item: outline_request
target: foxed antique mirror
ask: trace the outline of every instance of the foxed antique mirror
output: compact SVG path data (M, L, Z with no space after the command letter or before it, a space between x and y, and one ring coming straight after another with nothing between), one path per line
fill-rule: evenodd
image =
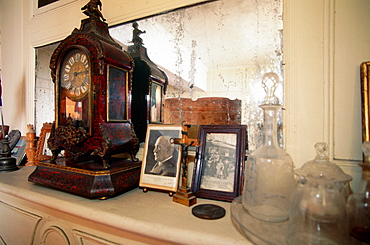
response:
M140 35L149 57L168 76L168 87L165 96L165 106L164 110L165 123L176 123L180 122L206 124L207 120L215 111L203 110L195 117L197 105L205 105L221 103L226 105L224 124L243 124L248 125L249 149L254 150L260 139L260 125L263 120L262 110L258 106L263 100L265 93L261 85L262 75L268 72L276 72L280 78L280 83L275 94L283 104L283 0L274 1L266 0L259 1L249 0L220 0L206 2L110 27L110 33L125 49L132 44L133 22L137 23L140 30L144 32ZM52 122L55 116L50 113L54 109L53 85L51 81L49 67L50 56L57 44L52 44L47 46L36 48L36 97L35 126L37 135L44 122ZM282 114L278 121L282 125ZM195 118L197 116L197 121L189 121ZM187 119L184 115L191 115Z

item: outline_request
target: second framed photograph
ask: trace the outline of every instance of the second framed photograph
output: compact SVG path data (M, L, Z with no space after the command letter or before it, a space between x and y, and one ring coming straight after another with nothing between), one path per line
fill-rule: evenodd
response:
M35 157L36 164L38 162L50 159L52 155L52 153L49 148L47 144L47 141L50 135L52 127L52 123L43 123L43 126L42 126L39 139L37 143L37 147Z
M199 128L199 134L198 138L202 144L197 151L197 158L195 163L192 181L192 190L198 197L226 201L231 201L242 193L243 177L243 173L247 141L247 127L244 125L201 125Z
M177 192L180 170L181 154L179 150L179 145L173 143L173 138L182 138L182 129L181 125L148 124L147 133L145 142L141 173L139 185L140 187L144 187L163 190L173 192Z

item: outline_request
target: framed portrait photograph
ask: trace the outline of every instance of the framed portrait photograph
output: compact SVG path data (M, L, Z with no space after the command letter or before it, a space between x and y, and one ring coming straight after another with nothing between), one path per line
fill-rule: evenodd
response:
M180 172L181 159L180 146L173 143L173 138L182 138L182 129L181 125L148 124L146 138L144 148L144 152L139 186L168 191L175 192L177 191Z
M150 102L151 106L150 111L150 122L153 123L161 123L162 121L162 109L163 111L162 103L163 105L162 99L163 89L163 85L160 84L153 81L152 81L151 85Z
M243 174L247 141L247 127L244 125L200 125L198 138L202 144L197 150L197 156L194 167L192 182L192 190L197 197L226 201L231 201L241 195L243 182Z

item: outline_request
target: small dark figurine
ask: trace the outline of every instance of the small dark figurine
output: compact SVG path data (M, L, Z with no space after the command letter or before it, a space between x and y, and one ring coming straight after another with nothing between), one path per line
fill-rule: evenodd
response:
M4 156L5 157L10 157L11 152L14 148L17 143L21 137L21 134L19 130L11 130L7 136L6 134L4 138L0 140L0 154Z
M2 141L1 153L2 157L10 157L11 153L11 149L9 145L9 141L7 135Z
M0 158L0 171L11 171L18 170L18 168L16 164L16 159L12 157L11 156L11 152L15 145L18 141L20 137L20 133L17 129L16 131L13 130L1 140L0 145L0 153L1 157ZM11 137L9 136L14 135Z
M180 143L182 151L182 166L183 174L182 174L187 180L188 174L188 148L193 145L195 141L191 141L190 144L186 145L185 143ZM186 184L188 183L183 183L182 186L183 188L187 188Z
M142 30L138 29L138 25L137 22L134 22L132 25L133 29L134 28L133 32L133 36L132 41L134 44L143 44L143 42L141 38L140 37L141 34L146 33L146 31L140 31Z
M83 13L88 16L90 17L99 19L100 18L104 21L106 20L103 16L101 12L100 11L102 8L102 4L100 0L90 0L86 5L81 8L81 10L84 10Z

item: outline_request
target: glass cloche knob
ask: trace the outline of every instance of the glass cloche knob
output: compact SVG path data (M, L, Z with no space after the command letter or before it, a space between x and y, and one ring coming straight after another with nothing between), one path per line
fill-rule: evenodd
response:
M316 161L323 160L327 161L330 159L327 156L327 144L324 142L318 142L315 144L316 154L317 154L315 158Z
M330 161L327 155L328 148L326 143L322 142L315 143L316 154L317 154L314 160L309 161L303 164L301 168L295 170L295 174L302 178L305 178L309 176L313 177L317 177L324 176L325 178L334 182L340 182L344 183L352 180L352 177L344 172L342 169L333 162Z

